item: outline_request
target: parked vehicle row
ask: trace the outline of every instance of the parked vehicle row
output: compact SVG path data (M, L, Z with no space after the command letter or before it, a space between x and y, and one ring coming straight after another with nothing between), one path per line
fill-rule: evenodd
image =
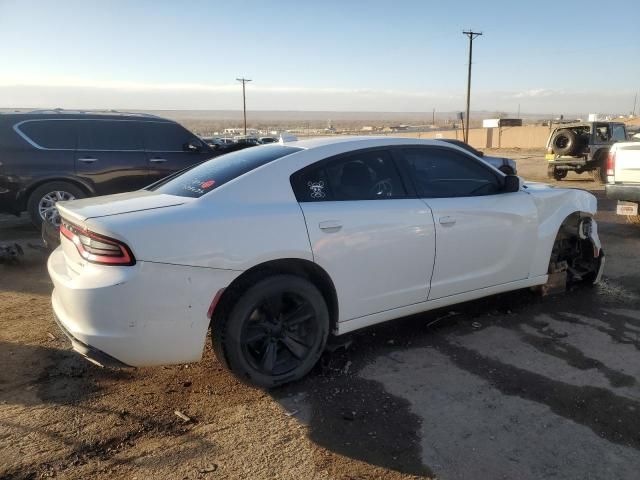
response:
M506 175L468 151L450 143L406 138L335 137L259 146L221 156L136 192L60 203L62 244L49 258L48 267L54 286L52 301L57 321L79 353L101 364L143 366L196 361L201 358L207 333L211 326L214 351L220 361L244 381L270 387L303 377L317 362L330 334L338 335L395 318L511 290L543 285L549 280L598 282L604 261L594 219L597 199L586 191L523 183L517 176Z
M27 211L34 225L39 226L44 220L58 225L59 219L55 205L59 201L137 190L175 172L220 154L178 123L151 115L111 112L93 113L55 110L20 113L0 114L0 211L17 214Z

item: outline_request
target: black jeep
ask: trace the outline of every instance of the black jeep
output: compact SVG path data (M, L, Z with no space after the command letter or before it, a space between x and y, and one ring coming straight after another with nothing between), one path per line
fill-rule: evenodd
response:
M606 181L606 161L609 149L612 144L628 140L624 123L612 122L582 122L559 125L551 131L547 144L547 153L545 157L548 162L548 177L559 181L566 177L568 171L574 171L578 173L590 172L595 181L602 183Z

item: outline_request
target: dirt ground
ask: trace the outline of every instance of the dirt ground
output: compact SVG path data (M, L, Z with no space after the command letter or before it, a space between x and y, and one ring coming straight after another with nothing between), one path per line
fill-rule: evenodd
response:
M394 479L436 477L444 479L490 478L637 479L640 466L640 273L640 226L626 224L587 175L574 175L560 185L590 189L600 197L599 227L607 257L604 282L597 288L581 287L555 297L540 298L525 290L393 321L346 336L351 345L326 356L305 380L270 392L244 386L221 368L208 345L201 363L157 368L118 370L97 368L69 350L69 344L53 322L50 301L51 285L46 272L44 253L28 246L39 239L26 220L0 215L0 241L19 241L27 254L19 265L0 265L0 479L66 478L158 479ZM520 174L530 180L546 181L546 165L539 151L501 151L517 160ZM176 410L191 418L188 422L176 416Z

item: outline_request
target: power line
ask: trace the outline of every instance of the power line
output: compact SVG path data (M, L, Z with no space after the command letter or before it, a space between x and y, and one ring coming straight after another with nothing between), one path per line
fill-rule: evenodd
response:
M237 81L242 82L243 103L243 107L244 129L244 134L246 137L247 133L247 129L246 108L246 103L245 84L248 82L252 81L251 79L241 78L236 78Z
M482 35L482 32L476 32L470 30L461 32L469 38L469 49L468 72L467 87L466 110L466 123L464 133L464 142L468 144L469 134L470 101L471 83L472 55L473 44L473 40L478 37Z

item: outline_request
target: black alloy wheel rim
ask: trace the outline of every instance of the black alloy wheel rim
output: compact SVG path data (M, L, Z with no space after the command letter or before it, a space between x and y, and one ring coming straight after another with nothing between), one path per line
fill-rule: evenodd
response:
M277 376L289 373L297 368L309 357L317 343L319 330L315 321L316 313L310 302L300 295L292 292L278 292L265 298L255 305L244 324L241 334L241 345L245 359L253 368L262 374L270 376Z

